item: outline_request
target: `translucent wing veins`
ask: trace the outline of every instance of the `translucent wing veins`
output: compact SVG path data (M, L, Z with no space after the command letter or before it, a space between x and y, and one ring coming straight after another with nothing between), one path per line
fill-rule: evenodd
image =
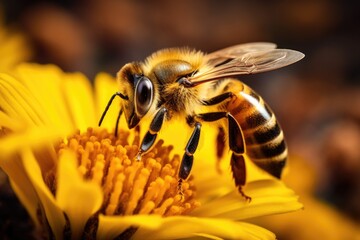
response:
M269 71L287 66L300 60L304 57L303 53L294 50L284 49L275 49L276 45L269 43L252 43L247 44L242 44L220 50L206 56L207 62L207 67L202 70L201 69L195 74L188 79L192 84L194 86L206 82L227 77Z

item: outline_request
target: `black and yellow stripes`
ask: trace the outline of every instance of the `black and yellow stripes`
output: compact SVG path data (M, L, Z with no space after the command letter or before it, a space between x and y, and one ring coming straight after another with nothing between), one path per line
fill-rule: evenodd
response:
M239 81L231 81L231 86L230 90L235 94L236 98L228 102L227 109L234 117L238 122L243 132L245 140L247 156L258 166L279 179L284 165L285 165L287 157L287 148L283 133L279 124L273 112L260 96L247 86Z

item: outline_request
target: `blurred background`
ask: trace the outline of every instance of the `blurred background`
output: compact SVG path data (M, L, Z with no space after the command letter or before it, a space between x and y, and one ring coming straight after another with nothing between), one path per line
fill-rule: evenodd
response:
M280 48L294 49L305 53L306 57L301 62L276 71L241 77L243 81L254 88L272 107L284 129L290 150L290 169L284 180L297 192L305 206L303 211L254 221L260 223L276 233L279 239L360 239L360 55L359 2L349 2L337 0L269 1L238 1L192 0L174 1L159 0L149 1L84 0L45 1L26 0L1 0L0 5L0 46L15 38L21 46L20 59L35 62L56 64L66 71L81 71L92 80L98 72L104 71L115 75L121 66L130 61L141 60L156 50L168 47L187 46L209 52L235 44L257 41L276 42ZM0 196L0 239L16 239L19 230L32 231L28 225L20 225L19 220L27 215L19 206L16 213L3 202L18 203L7 186L5 177L1 174ZM3 50L0 63L10 56Z

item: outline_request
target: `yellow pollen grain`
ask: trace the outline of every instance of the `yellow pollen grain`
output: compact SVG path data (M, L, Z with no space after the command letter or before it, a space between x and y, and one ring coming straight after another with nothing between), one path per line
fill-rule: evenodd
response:
M151 182L151 183L148 188L146 193L145 194L143 201L142 207L144 207L144 206L147 202L152 201L157 194L156 195L157 189L156 182Z
M123 182L125 178L124 174L120 173L117 177L115 185L113 190L111 194L110 195L110 201L105 211L105 214L108 215L113 215L118 205L119 198L121 193L122 193L123 187Z
M101 154L100 154L96 156L95 165L92 170L92 181L98 183L100 186L102 181L104 173L104 156Z
M139 214L148 214L152 212L153 211L155 207L155 203L151 201L147 201L145 205L143 206L139 212ZM153 212L156 214L158 214L155 211Z
M104 185L104 192L105 196L107 196L111 194L111 191L113 188L114 183L117 183L117 180L113 179L116 177L121 175L122 177L124 173L120 173L122 166L120 163L120 159L118 157L114 157L110 163Z
M85 170L83 174L84 175L86 175L89 170L90 170L89 167L91 163L89 159L89 153L86 151L81 147L79 147L78 152L77 150L78 154L81 154L81 161L80 166L82 166Z
M175 171L170 164L166 164L162 169L161 173L161 177L164 177L169 175L171 175L169 176L174 175L174 171Z
M176 155L170 158L171 146L163 146L163 140L158 141L149 153L143 155L141 161L137 161L134 159L138 151L138 144L139 140L136 136L133 144L128 143L129 132L119 131L119 137L115 137L113 133L109 133L104 129L89 129L83 133L78 132L66 139L58 145L56 149L59 155L64 149L70 149L75 152L78 160L78 171L84 178L102 187L104 198L100 213L107 215L157 214L164 216L169 216L187 214L201 204L196 199L196 191L192 176L187 180L182 182L182 191L183 195L180 195L178 189L178 178L177 174L180 163L180 157ZM57 178L50 176L48 185L56 189L56 182L50 180ZM56 174L55 168L53 174Z
M174 198L169 198L165 200L161 205L161 206L154 210L154 212L155 214L164 215L164 214L169 207L174 203Z
M149 181L151 182L156 181L154 180L158 177L162 167L161 164L154 159L150 158L148 163L146 167L151 173L150 178L149 176Z
M128 206L125 211L125 215L129 215L132 214L138 204L138 202L143 195L144 193L144 188L148 178L150 174L148 170L145 168L143 168L140 173L134 184L134 187L135 191L133 191L130 197L129 201Z
M180 211L181 213L183 209L181 208L183 207L177 206L171 206L168 211L163 215L165 216L169 216L180 215Z
M160 203L164 194L168 187L168 184L162 178L158 177L155 182L157 187L155 193L155 197L154 201L156 206Z
M140 162L136 161L135 160L133 165L128 167L125 171L126 175L127 173L127 178L126 187L127 189L131 189L133 188L134 180L137 175L137 172L140 167L142 167L143 164Z

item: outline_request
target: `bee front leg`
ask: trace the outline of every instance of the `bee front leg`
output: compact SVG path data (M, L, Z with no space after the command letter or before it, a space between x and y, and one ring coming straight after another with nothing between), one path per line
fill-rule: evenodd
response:
M150 125L150 128L145 135L141 143L139 151L136 157L136 160L139 161L141 160L141 155L145 153L150 150L150 149L153 145L156 139L157 135L157 134L160 130L164 121L167 111L168 110L164 107L160 108L154 117Z
M236 120L230 113L226 112L209 112L211 113L198 114L196 117L204 121L210 122L218 120L224 118L228 118L228 132L229 146L231 151L233 152L231 158L231 167L233 175L234 180L239 192L247 201L251 201L251 197L247 196L242 189L246 182L246 172L244 155L245 153L245 142L243 134L239 124Z

